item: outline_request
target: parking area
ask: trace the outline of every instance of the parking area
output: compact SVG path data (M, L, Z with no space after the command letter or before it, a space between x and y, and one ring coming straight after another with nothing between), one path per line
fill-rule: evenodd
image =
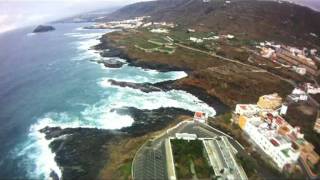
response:
M223 132L214 129L204 124L195 123L192 121L185 121L169 131L151 141L151 140L144 144L137 153L134 159L133 164L132 171L134 180L147 180L158 179L156 180L168 179L168 169L166 159L166 155L165 140L170 137L173 138L175 137L176 133L186 133L193 134L197 135L197 138L209 138L211 139L216 138L219 136L226 136ZM212 146L216 149L219 148L221 149L215 154L223 159L221 162L223 167L232 167L232 159L227 159L231 157L230 156L229 151L225 151L221 150L222 144L218 144L221 142L213 142L216 143ZM238 143L237 143L230 137L225 137L225 141L227 141L230 148L230 153L232 152L234 143L237 146L236 149L241 149Z
M134 165L134 171L135 175L134 178L138 180L153 180L151 179L163 180L167 179L166 158L165 151L165 147L163 142L157 143L159 144L153 144L151 141L150 144L148 144L137 154Z

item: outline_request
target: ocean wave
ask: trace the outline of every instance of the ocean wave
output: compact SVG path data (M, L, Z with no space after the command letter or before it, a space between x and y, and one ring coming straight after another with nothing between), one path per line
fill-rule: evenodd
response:
M118 81L130 82L137 83L154 83L172 80L175 80L183 78L188 76L184 71L180 71L162 72L156 70L142 69L144 68L129 66L127 63L120 68L107 68L108 70L105 76L107 77L102 78L97 82L100 84L104 82L102 81L107 81L111 79Z
M96 38L101 36L105 33L103 32L98 32L94 33L65 33L64 35L68 37L74 37L80 39L78 40L89 39Z
M28 37L36 35L36 33L27 33L27 35Z
M165 92L162 91L158 92L154 92L146 93L139 90L126 87L113 86L108 81L104 80L99 82L100 86L107 90L111 88L117 89L115 94L113 94L106 100L101 104L105 104L104 108L109 108L108 105L112 102L112 107L135 107L139 109L146 109L150 110L157 109L163 107L172 107L184 109L189 110L194 112L197 111L203 111L208 113L212 117L216 115L216 111L211 107L191 94L181 90L172 90Z
M49 119L42 119L42 120L37 122L37 123L32 125L29 130L28 139L22 146L14 150L14 154L19 158L19 157L23 159L22 164L27 168L28 172L28 177L32 179L50 179L50 174L53 170L61 179L62 173L59 167L55 161L55 155L48 146L53 141L46 139L44 134L39 132L39 130L47 126L53 122ZM29 162L33 162L32 166Z
M49 112L40 117L35 124L30 127L28 139L17 152L18 156L27 157L26 164L33 162L35 167L30 167L30 178L35 179L49 179L49 174L54 170L61 178L61 171L54 160L55 154L50 150L49 145L51 141L46 140L44 135L38 131L46 126L66 128L80 128L117 129L130 126L134 123L134 119L128 115L120 115L113 109L125 107L134 107L140 109L146 109L151 110L163 107L171 107L180 108L192 111L202 111L206 112L211 116L215 116L216 113L214 109L194 96L184 91L174 90L166 92L157 92L145 93L139 90L128 88L124 88L116 86L112 86L108 80L113 79L118 81L122 81L138 83L155 83L164 81L180 79L186 77L186 73L182 71L166 72L160 72L156 70L149 70L131 66L125 65L120 68L113 69L109 68L101 79L97 80L98 86L96 87L103 89L102 98L95 103L83 105L83 109L79 112ZM102 59L107 60L107 58L101 57L98 51L89 49L100 42L98 39L104 33L88 33L85 30L85 33L74 32L65 34L65 36L77 38L74 44L80 54L72 60L97 60ZM116 60L127 62L119 58ZM80 105L75 102L75 106Z

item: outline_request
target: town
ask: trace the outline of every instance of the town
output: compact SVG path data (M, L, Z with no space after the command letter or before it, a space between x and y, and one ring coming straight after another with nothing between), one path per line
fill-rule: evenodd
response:
M193 119L183 121L156 137L146 142L139 150L134 159L132 173L134 179L146 179L156 177L163 179L207 178L228 179L248 179L248 178L239 158L239 154L246 153L246 149L234 138L208 125L208 116L203 112L196 112ZM284 117L287 113L290 98L284 100L277 93L261 96L256 104L237 104L230 120L234 124L238 125L242 130L244 135L256 151L263 156L269 164L280 172L289 172L299 171L307 173L308 177L312 179L317 179L317 172L314 172L314 168L319 162L320 157L315 151L313 145L305 139L301 131L300 127L291 125L286 121ZM320 118L319 116L315 127L315 131L319 131L318 129Z
M229 179L248 179L248 168L241 160L240 155L253 153L251 148L261 156L264 162L283 174L294 174L298 172L312 179L318 179L319 154L315 151L318 145L314 145L308 140L311 133L320 133L320 114L319 110L320 88L318 83L320 59L319 50L312 48L300 48L286 45L280 42L266 41L243 41L238 34L225 33L205 32L189 27L182 27L178 24L170 22L150 22L148 15L129 20L117 21L97 24L89 28L100 28L115 29L117 34L118 29L123 29L122 34L129 38L119 40L119 47L133 46L132 51L138 54L143 53L151 55L156 52L158 57L162 55L165 57L177 55L179 49L216 58L223 62L229 62L250 68L252 73L268 73L290 84L294 89L285 97L276 93L261 96L255 104L236 104L230 122L240 128L243 134L242 138L249 142L250 148L242 146L236 138L229 135L227 131L223 132L211 126L207 117L204 112L196 112L193 119L184 121L160 135L149 140L138 150L132 164L132 179L151 179L155 177L162 179L214 178ZM307 138L304 133L307 128L289 124L291 114L288 110L300 107L312 114L316 111L317 117L307 122L313 124L312 132L308 131ZM301 118L297 124L303 123ZM313 33L309 35L316 38Z
M315 172L313 172L313 168L319 161L319 155L314 150L314 146L309 142L304 139L304 134L301 133L300 127L293 127L282 117L286 115L288 107L287 102L283 102L282 98L278 96L278 94L262 95L256 104L239 104L237 105L233 115L233 122L239 125L240 127L254 143L259 150L269 156L280 170L289 170L298 165L298 160L304 167L310 176L316 178L317 176ZM315 131L317 128L317 124L315 124Z

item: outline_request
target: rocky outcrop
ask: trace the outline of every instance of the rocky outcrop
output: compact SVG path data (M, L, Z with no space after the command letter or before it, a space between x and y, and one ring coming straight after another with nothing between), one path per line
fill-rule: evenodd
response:
M50 26L40 25L36 27L33 31L33 33L39 33L44 32L53 31L56 29L52 26Z
M209 95L205 90L195 86L180 84L175 81L167 81L153 84L151 83L138 83L126 82L111 80L108 81L113 85L119 86L122 87L127 87L140 90L147 93L161 91L169 91L173 89L186 91L187 92L197 97L202 101L206 103L210 106L215 108L214 109L216 110L217 114L222 114L230 110L230 108L219 100L217 97Z
M127 87L135 89L138 89L144 92L149 93L149 92L162 91L162 89L153 85L150 83L139 83L125 82L113 80L109 80L109 82L113 85L119 86L122 87Z
M109 60L92 60L92 62L95 62L99 64L103 64L106 68L121 68L125 63L112 59L107 59Z
M102 168L107 161L107 154L108 148L107 144L112 142L114 139L119 138L123 135L118 132L116 133L111 131L105 130L82 128L71 128L63 129L59 127L47 127L39 131L46 134L46 139L53 140L50 144L51 150L56 154L55 159L56 162L62 171L63 179L96 179L100 169ZM52 172L51 175L53 178L57 176L55 172Z
M62 171L62 179L76 179L81 180L92 179L96 179L100 171L109 160L108 154L110 145L120 141L120 139L139 136L162 129L182 115L190 116L194 113L186 110L175 108L162 108L154 110L141 110L131 107L125 107L127 108L116 109L112 110L120 114L129 115L135 120L132 126L113 131L109 130L85 128L68 128L64 129L59 127L45 127L39 131L45 134L46 139L51 140L50 147L52 151L56 154L55 160ZM55 172L51 172L50 176L54 179L58 177Z
M125 132L130 134L134 136L141 135L143 135L147 133L156 131L162 129L175 120L180 116L193 116L193 112L184 109L176 108L161 108L153 110L142 110L132 107L123 107L125 108L113 109L113 111L115 111L119 114L125 115L129 115L133 118L135 119L135 120L132 126L124 128L121 129L122 132Z

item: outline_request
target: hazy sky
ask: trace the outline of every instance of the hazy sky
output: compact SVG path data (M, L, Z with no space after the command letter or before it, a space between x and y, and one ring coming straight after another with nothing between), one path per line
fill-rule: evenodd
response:
M34 25L43 23L65 17L81 13L98 9L117 7L139 1L144 1L142 0L0 0L0 33L21 27L29 25Z
M34 25L44 23L49 21L56 20L60 18L98 9L117 7L139 1L148 1L146 0L0 0L0 33L28 25ZM316 9L320 9L320 0L290 0L303 4L308 5Z

